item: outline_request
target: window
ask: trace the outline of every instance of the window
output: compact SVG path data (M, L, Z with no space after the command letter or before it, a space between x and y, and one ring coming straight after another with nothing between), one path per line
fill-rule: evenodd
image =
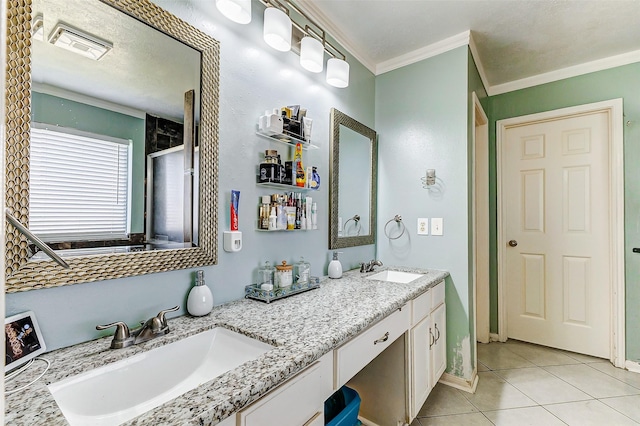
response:
M33 124L31 129L30 162L30 191L29 228L46 242L90 240L110 240L127 238L130 228L131 161L132 141L91 134L65 128L48 128L40 124Z

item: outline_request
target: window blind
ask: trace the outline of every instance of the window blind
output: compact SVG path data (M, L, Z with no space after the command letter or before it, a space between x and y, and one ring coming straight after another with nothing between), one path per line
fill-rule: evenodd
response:
M46 242L116 239L126 238L129 232L131 173L131 153L132 141L85 133L65 128L48 129L40 125L34 125L31 130L30 161L30 191L29 228Z

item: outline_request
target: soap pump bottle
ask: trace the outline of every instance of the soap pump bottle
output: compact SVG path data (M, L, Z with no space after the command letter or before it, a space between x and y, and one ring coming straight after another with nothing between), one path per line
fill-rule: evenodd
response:
M188 296L187 303L187 309L189 313L194 316L203 316L209 314L213 307L213 296L211 291L204 281L204 271L199 269L196 273L196 281Z
M338 258L338 254L341 252L334 251L333 254L333 260L329 263L328 270L328 274L329 278L335 279L343 277L342 276L342 267L341 263Z

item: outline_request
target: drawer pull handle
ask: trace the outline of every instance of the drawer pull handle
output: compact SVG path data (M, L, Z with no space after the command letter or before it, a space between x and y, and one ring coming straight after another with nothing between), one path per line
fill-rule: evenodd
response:
M435 339L434 344L439 340L440 336L440 332L437 326L437 322L436 324L434 324L435 329L437 333L437 337Z
M386 342L388 340L389 336L389 332L386 332L384 336L374 341L374 345L380 343Z
M429 349L431 349L434 344L435 344L436 340L432 332L431 328L429 328L429 337L430 337L429 341L430 341L429 345Z

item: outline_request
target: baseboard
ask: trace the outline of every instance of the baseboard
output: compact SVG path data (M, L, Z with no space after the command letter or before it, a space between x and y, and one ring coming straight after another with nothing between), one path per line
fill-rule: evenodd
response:
M491 333L490 332L489 337L490 342L498 342L500 341L499 336L497 333Z
M636 373L640 373L640 363L638 362L627 360L625 364L626 369L629 371Z
M358 416L358 420L364 425L362 426L381 426L361 416Z
M477 369L474 369L470 381L448 373L444 373L440 378L439 383L456 388L469 393L475 393L477 386L479 378L477 374Z

